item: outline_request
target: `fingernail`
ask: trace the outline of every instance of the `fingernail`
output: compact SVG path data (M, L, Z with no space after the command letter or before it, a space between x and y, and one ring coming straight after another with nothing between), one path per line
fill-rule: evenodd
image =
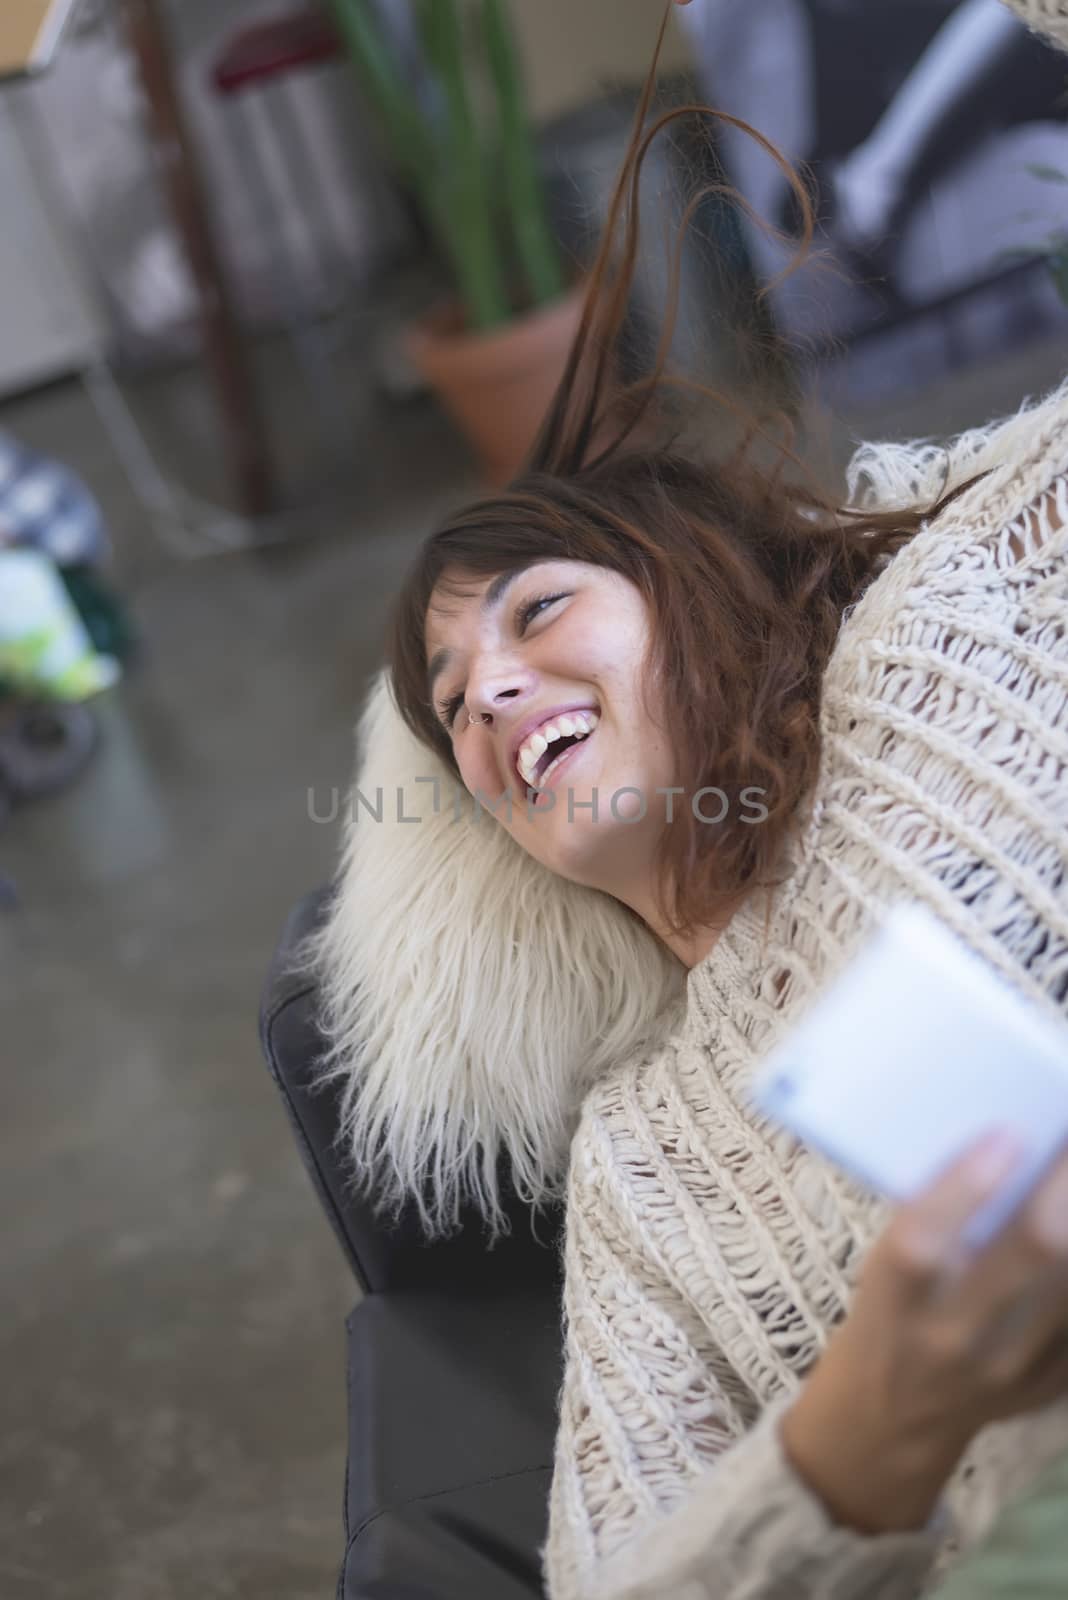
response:
M996 1186L1014 1167L1022 1154L1023 1146L1019 1136L1008 1130L997 1130L986 1137L975 1150L970 1166L970 1175L979 1187L984 1189Z

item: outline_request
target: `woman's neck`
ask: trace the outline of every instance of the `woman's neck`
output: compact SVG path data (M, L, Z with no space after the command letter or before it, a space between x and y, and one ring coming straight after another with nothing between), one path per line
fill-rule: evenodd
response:
M725 929L727 920L715 928L701 928L685 938L672 933L661 933L657 935L688 970L691 970L708 956Z
M623 900L637 914L649 929L671 952L687 970L691 970L706 959L728 925L741 903L741 898L733 904L729 912L722 914L714 924L702 925L682 934L665 927L659 911L650 898L637 896Z

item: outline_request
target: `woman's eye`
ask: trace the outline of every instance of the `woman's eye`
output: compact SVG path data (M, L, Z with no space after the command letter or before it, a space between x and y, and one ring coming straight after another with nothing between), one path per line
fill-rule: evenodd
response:
M444 701L439 703L439 707L445 719L446 726L451 728L464 698L464 694L457 694Z
M567 597L563 594L551 594L541 596L521 605L518 610L516 616L517 628L521 631L538 612L541 607L551 604L557 600Z

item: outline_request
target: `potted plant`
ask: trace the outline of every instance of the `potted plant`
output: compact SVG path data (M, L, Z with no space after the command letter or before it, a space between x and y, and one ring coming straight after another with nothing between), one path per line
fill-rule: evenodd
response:
M332 0L337 20L368 99L386 133L399 174L415 196L455 285L455 300L422 320L408 332L412 360L473 443L488 478L505 483L522 465L560 378L581 313L581 291L569 283L549 222L513 35L503 0L413 0L415 31L426 75L425 92L417 95L374 0Z

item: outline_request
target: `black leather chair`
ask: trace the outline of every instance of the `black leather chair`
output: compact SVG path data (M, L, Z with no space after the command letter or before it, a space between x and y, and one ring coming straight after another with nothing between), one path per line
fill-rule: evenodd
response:
M325 911L325 890L306 898L289 916L266 984L259 1023L264 1054L287 1109L302 1157L363 1295L347 1321L349 1457L344 1496L345 1549L337 1600L525 1600L542 1594L539 1548L544 1538L561 1369L561 1210L533 1214L505 1183L513 1232L490 1250L479 1218L470 1216L455 1236L428 1244L413 1210L391 1226L353 1195L337 1145L337 1090L314 1085L321 1048L314 981L294 967L294 952Z

